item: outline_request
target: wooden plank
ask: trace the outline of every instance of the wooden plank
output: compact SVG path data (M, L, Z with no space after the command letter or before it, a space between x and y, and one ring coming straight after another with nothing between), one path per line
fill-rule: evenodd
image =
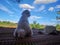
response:
M0 31L1 31L0 36L0 45L60 45L60 35L50 35L38 34L38 30L33 30L34 34L32 37L27 37L23 39L17 39L13 37L13 34L14 28L1 28Z

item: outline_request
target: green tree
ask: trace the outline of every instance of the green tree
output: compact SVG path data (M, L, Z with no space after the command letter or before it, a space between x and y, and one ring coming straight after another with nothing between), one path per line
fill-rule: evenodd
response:
M60 31L60 24L57 24L56 27L56 29Z
M44 27L44 25L41 25L35 21L34 20L32 24L30 24L30 26L31 28L36 29L43 29Z
M57 11L57 14L60 14L60 11Z

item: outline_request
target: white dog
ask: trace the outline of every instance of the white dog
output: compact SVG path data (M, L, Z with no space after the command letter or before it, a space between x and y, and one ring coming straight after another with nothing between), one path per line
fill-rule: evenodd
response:
M32 30L29 25L28 18L29 16L30 18L30 12L27 10L26 10L22 12L22 15L19 21L16 29L15 30L13 35L15 36L13 37L19 37L24 38L26 36L32 36L33 33Z

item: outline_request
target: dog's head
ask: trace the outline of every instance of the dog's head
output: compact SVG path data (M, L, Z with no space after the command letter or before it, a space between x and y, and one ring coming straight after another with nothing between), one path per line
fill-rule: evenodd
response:
M22 12L22 15L24 15L28 17L30 17L30 12L27 10L26 10Z

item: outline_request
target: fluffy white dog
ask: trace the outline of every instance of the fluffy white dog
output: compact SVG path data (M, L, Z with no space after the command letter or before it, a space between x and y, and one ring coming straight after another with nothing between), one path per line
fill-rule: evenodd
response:
M16 29L15 30L13 35L15 36L13 37L19 37L24 38L26 36L32 36L33 33L32 30L29 25L28 18L29 16L30 18L30 12L27 10L26 10L22 12L22 15L19 21Z

